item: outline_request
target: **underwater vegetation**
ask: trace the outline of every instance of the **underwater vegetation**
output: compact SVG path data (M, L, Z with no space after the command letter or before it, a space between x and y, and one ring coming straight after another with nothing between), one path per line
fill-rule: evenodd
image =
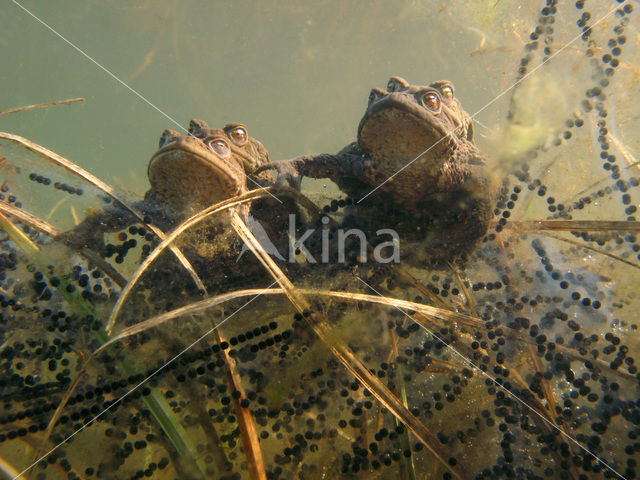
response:
M337 155L338 166L315 176L334 179L341 191L328 198L303 186L300 193L256 172L271 159L242 123L218 129L193 120L186 136L165 130L153 159L181 159L177 170L149 169L150 189L145 198L132 200L68 160L20 136L0 133L1 211L0 274L0 469L9 478L61 479L212 478L226 479L419 478L446 479L504 478L555 479L637 478L640 445L640 374L637 368L640 248L637 216L640 170L628 140L637 129L637 4L633 2L571 3L561 11L576 18L557 31L560 5L550 0L541 5L515 71L506 116L476 152L479 129L472 116L458 111L465 146L492 181L482 182L482 209L489 200L488 218L466 238L442 218L453 211L466 226L463 206L406 204L413 175L410 164L399 181L359 201L382 181L372 174L362 185L342 174L360 172L352 155L373 157L366 139ZM283 253L277 233L288 232L290 213L300 219L293 236L310 226L320 233L310 237L311 252L342 227L399 227L400 263L361 262L359 246L349 244L345 263L311 263L298 248L295 262L275 258L250 223L259 222ZM371 102L414 87L395 78ZM454 239L455 254L428 236L430 226ZM191 168L204 157L223 165L211 175ZM570 57L553 39L559 35L572 40ZM422 106L443 112L431 96ZM439 82L438 103L447 95L445 82Z

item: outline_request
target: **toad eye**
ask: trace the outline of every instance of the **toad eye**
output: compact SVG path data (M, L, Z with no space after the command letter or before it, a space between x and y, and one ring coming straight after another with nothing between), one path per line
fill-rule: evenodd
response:
M241 127L237 127L232 130L229 133L230 138L238 145L243 145L247 142L248 134L245 128Z
M425 107L432 111L438 111L440 107L440 98L436 94L432 92L427 92L422 98L422 102Z
M452 99L454 95L453 93L453 89L449 86L443 86L442 89L442 93L445 98L449 100L451 100Z
M220 156L225 157L230 154L230 150L229 145L224 141L219 139L215 139L207 142L208 147L215 153Z

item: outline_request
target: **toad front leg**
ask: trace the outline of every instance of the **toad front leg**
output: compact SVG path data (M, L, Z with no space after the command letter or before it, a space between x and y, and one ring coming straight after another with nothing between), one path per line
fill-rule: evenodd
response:
M348 152L346 148L337 154L314 154L298 156L292 159L274 162L260 167L256 173L267 170L276 170L278 174L276 182L276 187L281 187L287 182L295 189L300 190L302 178L307 177L319 179L329 179L337 184L339 188L349 195L353 192L353 183L366 183L366 179L369 175L370 161L364 156Z

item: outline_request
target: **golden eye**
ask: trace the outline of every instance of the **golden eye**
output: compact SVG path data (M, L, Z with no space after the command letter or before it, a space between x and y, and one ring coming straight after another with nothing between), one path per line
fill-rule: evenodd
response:
M243 145L247 142L248 134L245 128L241 127L237 127L232 130L229 133L230 138L238 145Z
M230 149L228 145L225 141L219 139L215 139L207 142L208 147L215 153L220 156L225 157L230 154Z
M443 86L441 90L443 95L446 99L450 100L452 99L454 95L453 90L450 86Z
M425 107L432 111L438 111L440 107L440 98L434 92L430 92L425 94L422 98L422 102Z

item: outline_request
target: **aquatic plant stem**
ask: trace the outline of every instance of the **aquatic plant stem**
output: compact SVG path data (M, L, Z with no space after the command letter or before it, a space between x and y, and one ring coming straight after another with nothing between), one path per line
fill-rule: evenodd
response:
M295 287L262 247L239 215L234 212L231 222L235 230L282 288L285 294L305 320L307 324L325 344L333 354L347 369L360 382L409 429L410 429L440 463L447 467L453 476L459 479L464 478L463 473L458 471L448 464L447 459L451 457L448 451L440 445L434 434L404 406L398 397L389 390L385 384L381 382L351 350L347 345L337 338L329 324L316 313L310 311L311 305L300 290Z
M196 451L187 434L161 392L156 388L150 388L150 394L143 397L145 403L173 446L182 458L189 458L192 464L202 473L202 478L206 478L203 466L191 455ZM0 212L0 226L33 263L47 276L47 269L42 267L41 251L39 246L34 243ZM45 431L40 448L36 449L35 458L39 458L50 435L68 400L85 372L90 360L96 356L95 352L89 358L65 394ZM68 282L61 280L58 289L68 303L76 310L95 317L95 309L76 292L69 292L66 288ZM120 365L128 376L139 370L137 362L125 351L123 360ZM105 333L101 330L92 330L93 334L102 345L106 344L108 339Z
M174 241L190 228L211 216L239 205L245 204L259 198L265 198L267 195L272 196L273 187L257 190L253 190L241 195L231 198L210 206L194 215L185 221L177 227L164 238L145 259L138 268L122 291L107 321L105 328L108 334L112 333L117 317L127 298L142 275L166 248L171 248ZM309 211L311 215L315 215L319 211L313 203L297 192L290 188L278 189L278 194L288 196L295 199Z
M2 457L0 457L0 472L4 473L8 478L13 479L19 476L20 474L9 462Z
M523 220L517 221L507 222L504 228L511 228L517 231L524 232L533 232L546 230L555 231L608 231L631 232L640 232L640 221L615 221L593 220Z
M54 101L26 106L3 110L0 111L0 115L2 115L25 111L41 108L45 108L50 106L66 104L85 101L85 98L79 97L81 98L76 98L64 100Z
M239 395L231 395L232 402L238 425L251 480L267 480L263 457L257 430L255 420L249 407L242 404L243 400L247 398L235 360L230 355L228 349L220 348L220 355L222 359L225 375L230 393L238 392ZM211 321L214 326L213 332L217 343L220 346L227 341L215 320L211 316Z
M393 328L389 328L389 332L392 344L392 349L390 355L390 361L396 363L397 373L397 382L399 383L401 400L406 409L408 405L404 376L403 366L395 362L399 354L398 350L396 337ZM403 455L401 462L401 470L403 477L409 480L416 480L415 468L412 455L408 457ZM411 448L409 440L408 431L399 421L397 417L393 417L396 427L402 427L402 432L400 435L400 445L403 452L407 451L411 452Z
M60 233L56 228L45 221L38 218L33 215L0 199L0 212L4 212L24 223L34 229L51 237L55 237ZM126 281L122 275L109 263L105 259L101 257L94 251L88 248L78 248L76 251L98 267L116 283L120 288L124 288Z
M210 216L230 208L264 196L265 194L259 191L251 191L240 196L229 199L211 206L201 211L184 222L163 239L159 245L148 255L131 277L128 283L121 292L119 297L105 325L105 330L109 336L113 331L117 317L126 300L139 279L165 248L173 248L172 242L185 231L190 227Z
M17 144L50 162L66 170L82 179L100 190L111 198L137 218L151 231L161 240L165 238L164 232L154 225L146 222L143 215L118 194L108 185L101 180L69 160L25 138L4 132L0 132L0 139L4 139ZM174 246L169 246L172 252L191 276L193 280L200 289L204 289L204 285L189 262L179 249Z
M147 406L174 448L183 462L187 458L188 467L193 470L194 466L203 478L207 478L204 466L193 454L197 451L196 446L191 440L172 408L168 403L164 395L158 388L150 387L150 393L142 397ZM129 352L120 350L118 353L124 357L119 364L127 378L140 370L138 363ZM103 345L107 343L109 339L102 329L94 330L94 334ZM89 358L85 364L89 365Z

